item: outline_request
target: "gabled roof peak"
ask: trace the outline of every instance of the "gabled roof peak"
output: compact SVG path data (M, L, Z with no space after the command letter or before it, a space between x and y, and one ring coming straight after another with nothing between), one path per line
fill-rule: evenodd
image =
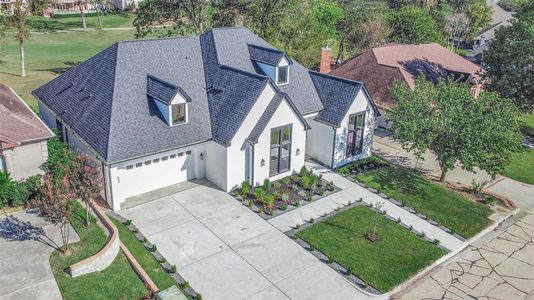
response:
M252 44L247 44L250 57L253 60L275 66L277 66L283 58L287 58L286 59L290 65L292 63L291 59L282 51L275 49Z
M185 98L187 102L191 102L191 98L185 92L181 87L158 78L152 75L147 75L147 94L157 100L169 106L178 93Z

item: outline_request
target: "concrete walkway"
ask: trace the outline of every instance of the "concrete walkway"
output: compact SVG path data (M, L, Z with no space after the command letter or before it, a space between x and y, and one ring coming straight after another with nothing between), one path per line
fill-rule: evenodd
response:
M13 299L45 299L49 300L56 299L62 299L60 291L53 275L49 261L50 254L55 250L53 243L61 245L62 241L59 227L55 226L32 214L22 211L18 211L10 214L0 215L0 299L4 300ZM77 242L79 238L74 230L70 227L70 238L72 243Z
M344 278L263 219L229 195L210 184L199 185L168 196L118 212L134 223L150 242L155 243L159 252L165 257L170 264L176 265L178 271L204 299L357 299L372 299Z
M354 202L358 199L362 198L365 203L376 205L376 204L383 203L382 210L386 210L386 214L395 219L400 218L403 223L414 228L417 232L424 232L426 236L432 239L438 239L443 247L453 251L461 247L464 242L448 233L387 200L375 194L334 172L324 167L312 162L306 162L307 168L311 169L317 174L321 174L325 180L332 181L342 190L328 196L269 220L272 225L284 232L294 228L295 224L303 224L311 218L317 218L325 213L329 213L333 211L338 207L342 207L350 201Z

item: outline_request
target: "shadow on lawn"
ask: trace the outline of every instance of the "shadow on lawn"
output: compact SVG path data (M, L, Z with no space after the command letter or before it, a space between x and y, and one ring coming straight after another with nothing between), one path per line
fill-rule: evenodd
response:
M49 69L41 70L38 71L48 71L53 73L57 75L59 75L78 65L82 63L82 61L77 61L75 62L69 61L63 63L67 66L65 67L58 67Z
M51 20L34 20L30 19L26 21L28 26L32 31L43 32L54 32L60 30L66 30L74 28L81 28L83 25L80 18L80 21L62 22L55 20L49 19Z
M46 234L43 227L36 226L32 225L30 221L24 221L13 215L8 215L0 220L0 237L5 239L9 241L24 241L33 240L38 241L48 246L52 247L56 249L60 249L59 245L58 245L50 238Z
M381 191L386 190L395 190L405 194L415 195L424 198L429 196L421 188L429 183L420 176L410 171L399 168L394 168L390 167L386 168L377 169L373 177L373 182L379 185L377 189Z

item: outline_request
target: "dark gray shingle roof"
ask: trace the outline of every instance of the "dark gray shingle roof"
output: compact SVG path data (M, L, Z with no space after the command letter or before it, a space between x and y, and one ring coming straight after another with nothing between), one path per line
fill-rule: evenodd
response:
M248 48L251 59L256 61L265 63L270 65L277 66L282 59L282 58L286 57L290 65L292 62L285 54L284 52L276 49L270 48L254 45L248 44Z
M185 98L187 102L191 102L191 98L179 87L173 84L160 79L151 75L147 75L147 95L148 95L165 104L170 105L175 96L179 93Z
M345 87L330 87L324 82L333 79L321 79L296 62L291 65L289 72L289 84L277 86L266 76L257 72L249 52L249 45L270 49L275 48L245 28L212 29L201 36L120 42L106 49L34 91L34 95L49 107L108 163L130 159L212 139L221 144L228 145L262 92L269 83L278 92L257 126L259 131L272 116L272 112L280 103L280 95L287 94L286 99L295 111L305 114L328 108L317 116L330 124L334 124L342 107L337 107L337 99L343 98ZM178 91L188 98L188 124L170 127L163 119L152 97L164 102L171 101ZM352 91L356 87L352 84L347 89ZM282 51L272 50L278 55ZM318 92L323 86L327 90ZM299 115L305 125L305 120Z
M355 99L360 90L364 89L364 85L360 82L350 80L334 76L313 71L309 71L311 77L325 108L314 118L317 120L335 127L340 127L341 122ZM370 96L366 93L376 113L378 112Z
M285 93L281 92L277 92L269 104L251 132L247 139L250 143L257 143L259 137L264 130L267 125L272 118L277 109L285 98L291 108L295 111L299 118L305 129L310 129L309 125L298 111L292 102Z
M274 47L248 29L241 27L233 28L216 28L212 30L216 47L218 63L252 73L258 73L249 54L249 45L253 45L276 50ZM317 112L324 108L308 73L308 69L304 67L294 60L289 69L289 80L288 84L278 86L279 90L289 95L294 104L303 115L310 113Z

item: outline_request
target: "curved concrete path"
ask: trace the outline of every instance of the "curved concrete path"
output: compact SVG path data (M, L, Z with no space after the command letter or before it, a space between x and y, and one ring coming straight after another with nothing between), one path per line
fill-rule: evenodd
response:
M52 272L49 261L50 254L55 250L54 243L61 245L62 241L59 227L55 226L32 214L22 211L0 215L0 300L17 300L21 299L44 300L63 299ZM70 239L72 243L80 241L74 229L70 228Z
M413 226L413 228L419 232L424 232L431 239L438 239L441 243L441 245L451 251L459 249L465 243L448 233L387 200L332 171L315 163L307 161L305 166L309 169L312 169L314 173L322 175L325 180L331 181L342 190L340 191L281 215L269 220L271 224L283 232L293 229L296 224L303 224L311 218L316 219L325 213L329 213L333 211L338 207L342 207L350 201L354 202L358 199L362 198L363 202L375 205L382 202L382 209L387 211L385 213L395 219L400 218L402 223Z

